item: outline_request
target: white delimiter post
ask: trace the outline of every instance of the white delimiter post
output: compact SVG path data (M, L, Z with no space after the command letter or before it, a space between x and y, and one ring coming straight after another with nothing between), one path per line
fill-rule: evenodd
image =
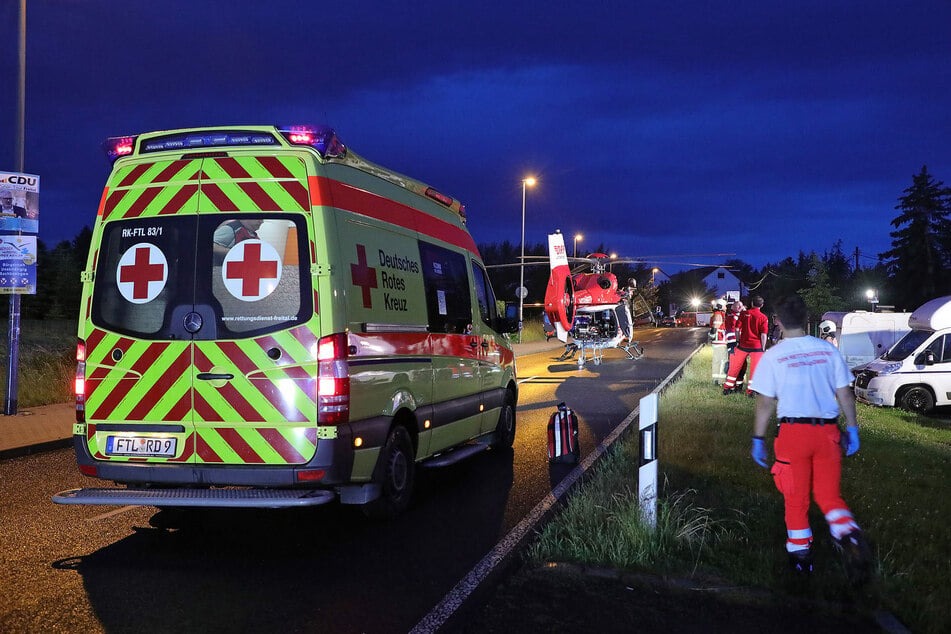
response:
M640 456L638 478L639 502L642 516L647 524L652 528L656 528L657 484L657 432L658 396L655 392L640 399L639 414L639 450Z

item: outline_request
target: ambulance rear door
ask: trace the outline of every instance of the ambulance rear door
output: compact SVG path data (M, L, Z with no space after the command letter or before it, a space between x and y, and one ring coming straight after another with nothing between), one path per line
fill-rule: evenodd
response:
M319 334L313 324L313 297L310 284L309 207L305 164L294 155L281 156L244 156L138 162L116 170L103 204L101 234L86 336L86 410L89 451L99 460L225 464L295 464L307 461L316 447L313 349Z

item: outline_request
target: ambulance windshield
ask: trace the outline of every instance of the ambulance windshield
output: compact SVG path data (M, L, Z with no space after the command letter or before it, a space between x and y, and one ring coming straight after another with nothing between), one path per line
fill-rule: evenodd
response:
M141 339L233 339L255 336L304 322L313 314L309 275L300 275L300 261L309 261L304 218L289 214L238 214L234 213L143 218L105 224L97 263L92 316L95 325Z

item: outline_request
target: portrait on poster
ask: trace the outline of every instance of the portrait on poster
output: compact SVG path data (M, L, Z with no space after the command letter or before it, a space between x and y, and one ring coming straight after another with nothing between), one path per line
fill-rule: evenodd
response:
M4 172L0 172L0 235L23 234L38 235L39 205L39 176L28 174Z

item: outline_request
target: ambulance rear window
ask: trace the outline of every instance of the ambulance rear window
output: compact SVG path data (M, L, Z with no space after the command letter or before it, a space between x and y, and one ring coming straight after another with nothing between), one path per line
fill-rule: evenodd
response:
M97 262L92 307L92 322L107 329L137 338L155 340L182 339L238 339L286 328L307 321L314 312L309 274L301 274L301 262L309 263L306 223L300 214L242 214L230 213L141 218L106 223Z

